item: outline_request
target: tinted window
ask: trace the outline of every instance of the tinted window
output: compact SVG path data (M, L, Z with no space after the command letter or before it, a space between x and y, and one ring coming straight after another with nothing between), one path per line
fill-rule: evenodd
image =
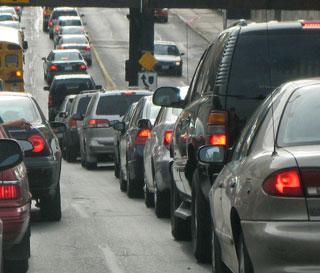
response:
M277 142L279 146L293 146L297 145L320 144L320 124L319 120L320 112L320 101L319 86L315 87L309 87L297 90L289 99L280 124Z
M154 53L158 55L168 55L179 56L180 54L179 50L178 49L175 45L169 45L159 44L155 44L154 47Z
M12 15L8 14L0 14L0 21L8 21L13 20L13 19Z
M54 11L53 16L52 14L52 19L56 19L61 16L78 16L77 12L75 11L77 10L66 10L64 11Z
M76 26L80 26L82 25L80 20L64 20L66 21L61 21L60 24L62 26L72 26L70 25Z
M71 60L80 60L82 59L80 53L76 52L67 52L67 51L65 52L61 51L63 52L55 53L54 56L54 60L58 61Z
M0 104L0 116L4 123L5 122L11 121L23 118L32 123L38 123L42 122L41 116L36 107L33 103L29 98L17 97L1 97Z
M86 112L88 105L90 101L91 97L83 97L82 99L81 97L78 103L77 109L76 111L77 115L84 115Z
M84 44L88 43L88 41L84 36L82 37L66 37L62 38L59 42L61 44L65 43L66 44Z
M127 111L131 104L137 101L142 97L146 95L116 95L114 96L101 96L99 101L98 104L96 112L97 115L118 115L123 116Z

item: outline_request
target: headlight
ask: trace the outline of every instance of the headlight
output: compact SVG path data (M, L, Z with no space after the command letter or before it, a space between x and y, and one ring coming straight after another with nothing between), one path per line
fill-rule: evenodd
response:
M181 62L179 61L177 61L176 64L176 66L180 66Z

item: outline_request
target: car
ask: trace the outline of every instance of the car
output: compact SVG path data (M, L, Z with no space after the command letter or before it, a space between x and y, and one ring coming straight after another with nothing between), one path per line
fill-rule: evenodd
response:
M157 62L154 67L155 71L165 74L169 74L179 76L183 75L182 74L183 62L182 57L184 54L180 52L180 51L177 46L174 42L166 41L155 41L154 44L154 56Z
M48 24L50 16L53 10L53 9L54 8L45 6L44 8L43 6L43 30L44 32L48 32Z
M16 6L14 7L16 12L19 17L19 21L21 21L22 12L23 8L22 6Z
M126 183L126 191L129 198L131 198L143 196L144 178L144 164L143 166L144 147L147 140L151 135L151 128L160 110L160 107L153 104L152 101L152 96L144 96L139 100L137 105L134 110L134 112L128 125L126 126L124 122L119 122L114 125L114 129L115 129L123 133L120 144L121 155L120 162L121 169L120 170L120 186Z
M57 45L56 44L56 49L78 49L81 53L89 66L92 64L92 58L91 47L87 38L87 36L83 35L62 35Z
M64 123L67 116L70 111L72 103L74 99L77 95L73 94L74 95L70 95L66 96L62 103L61 104L58 113L55 118L55 121L59 122L63 122Z
M214 255L214 269L223 268L218 272L223 272L227 268L234 272L284 272L288 270L292 272L319 272L320 264L317 254L319 247L318 213L319 195L318 189L319 185L320 165L319 126L317 119L319 112L319 97L320 78L288 82L275 90L254 113L244 128L238 141L235 145L231 159L224 167L217 177L210 192L210 201L213 226L212 230ZM205 146L199 150L199 158L204 164L221 163L222 156L218 148ZM292 250L299 249L299 252L291 251L286 257L285 263L273 254L280 250L288 250L288 246Z
M10 13L0 13L0 21L17 21L17 20L16 16L15 16Z
M65 27L61 27L58 33L55 37L54 41L54 45L55 47L58 43L61 37L61 36L66 35L85 35L89 41L89 39L88 34L83 26L63 26Z
M93 92L87 92L85 91L75 97L73 101L69 112L65 119L66 129L63 138L63 151L64 157L68 162L72 162L76 161L77 157L80 156L80 148L79 131L82 124L83 117L84 117L88 106L90 101L96 90L93 90Z
M43 90L49 91L48 102L48 111L49 121L53 121L58 113L60 106L67 95L78 94L82 91L87 90L98 90L103 87L100 85L96 85L93 79L90 75L86 74L73 74L69 75L61 75L55 76L50 86L45 86Z
M131 104L141 98L142 94L137 91L109 90L107 91L102 91L94 94L87 109L85 116L84 116L82 125L80 128L80 139L81 161L82 165L88 169L92 169L96 168L99 161L114 161L114 140L115 132L112 126L113 123L120 120L123 115L124 115Z
M79 50L73 49L69 49L67 50L52 50L47 57L42 58L43 62L44 78L49 84L53 81L54 76L64 74L77 74L82 73L87 74L87 64Z
M173 179L171 194L171 232L176 240L187 240L191 235L194 254L199 262L211 262L211 223L208 194L213 182L210 178L221 170L223 165L212 164L209 168L203 169L196 158L199 147L206 145L213 145L225 151L225 161L229 151L233 146L245 124L254 111L274 88L289 80L304 77L318 76L319 72L317 64L318 58L314 53L318 44L314 39L320 34L320 29L315 22L304 21L282 22L273 22L250 24L242 22L221 32L215 41L209 45L202 56L196 69L186 98L182 100L176 87L162 87L154 92L154 103L162 106L183 108L174 128L172 145L173 163L171 168ZM295 44L295 50L291 50L291 44ZM303 51L305 54L296 54Z
M5 272L18 272L25 273L28 269L28 263L30 255L30 223L31 201L31 195L29 191L29 187L27 171L26 167L23 161L23 151L33 150L31 143L25 141L24 145L25 149L22 150L23 145L20 146L18 142L12 139L9 139L4 127L0 125L0 174L2 182L0 188L1 189L0 200L1 238L0 243L3 260L2 265L4 268Z
M154 18L155 22L167 23L168 21L168 9L166 8L155 8L154 13Z
M57 21L60 16L80 16L80 14L78 12L77 8L67 7L57 7L53 9L49 18L48 25L48 30L50 39L53 39L53 33L55 25Z
M53 40L54 40L58 39L56 38L59 34L61 27L70 26L74 26L83 27L83 24L81 18L77 16L59 16L54 28L53 33Z
M60 177L61 167L61 152L56 134L62 133L64 129L64 125L53 121L49 124L36 101L30 93L14 92L0 92L0 116L3 122L11 122L18 119L26 119L32 126L23 128L17 127L6 128L7 134L12 138L19 140L24 140L29 142L33 145L33 149L25 153L24 161L27 169L30 189L31 194L37 205L43 218L50 221L60 221L61 217Z
M24 42L25 35L24 37L24 30L25 28L21 26L19 21L0 21L0 26L4 26L9 27L16 29L18 29L20 32L21 37Z
M14 18L14 20L20 21L20 17L17 13L14 7L6 6L0 6L0 14L11 14Z
M145 203L146 207L155 207L155 213L158 218L169 217L170 215L170 191L172 182L171 178L170 167L172 163L172 158L170 154L170 149L173 129L176 121L182 109L163 107L161 107L152 129L151 136L146 142L144 150L144 175L145 187L144 191ZM179 87L185 97L188 89L188 85L183 87Z

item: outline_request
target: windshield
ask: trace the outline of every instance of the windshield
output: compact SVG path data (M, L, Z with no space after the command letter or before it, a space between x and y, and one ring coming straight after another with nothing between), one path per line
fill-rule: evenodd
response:
M12 121L23 118L31 123L41 123L42 121L40 114L37 109L36 107L30 98L24 97L10 96L12 97L1 97L0 104L0 117L3 121L4 122Z
M278 145L282 147L289 146L296 146L305 145L320 144L320 124L319 120L320 112L320 100L319 85L315 86L307 87L295 91L293 95L289 99L280 124L277 140Z
M154 44L154 53L157 55L168 55L179 56L180 54L178 48L174 45Z
M63 44L87 44L88 42L88 41L84 36L82 37L64 37L62 38L60 43Z
M127 111L131 104L137 101L142 97L146 95L136 95L138 94L132 95L127 95L121 94L123 95L105 96L101 96L97 107L96 114L99 115L118 115L123 116Z
M81 53L75 52L58 52L60 53L55 53L54 56L54 60L57 61L76 60L82 60L82 58L80 54Z

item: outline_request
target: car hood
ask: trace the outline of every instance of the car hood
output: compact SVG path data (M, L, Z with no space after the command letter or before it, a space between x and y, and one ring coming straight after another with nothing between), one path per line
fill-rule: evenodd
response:
M320 167L320 145L311 145L307 146L300 146L286 147L285 150L286 150L294 156L297 162L299 167Z
M155 59L159 62L174 62L181 61L181 57L180 56L164 55L154 55Z

